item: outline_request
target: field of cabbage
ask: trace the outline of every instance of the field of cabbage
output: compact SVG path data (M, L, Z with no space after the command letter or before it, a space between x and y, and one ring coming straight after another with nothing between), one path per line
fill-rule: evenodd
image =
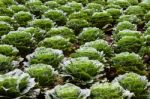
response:
M150 0L0 0L0 79L0 99L150 99Z

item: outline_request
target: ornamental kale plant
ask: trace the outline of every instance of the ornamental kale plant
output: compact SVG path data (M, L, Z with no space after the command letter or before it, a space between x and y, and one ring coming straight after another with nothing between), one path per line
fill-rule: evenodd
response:
M72 42L71 44L68 39L66 39L61 36L53 36L49 38L46 38L40 42L39 41L39 46L48 47L55 49L59 49L65 51L71 51L73 48Z
M27 73L29 73L30 76L34 78L35 78L36 81L39 82L39 85L44 85L42 86L46 85L44 86L52 84L54 80L54 68L53 70L52 66L43 64L32 64L34 65L30 65L29 68L26 69Z
M8 56L16 56L18 53L19 52L17 48L12 46L12 45L5 44L1 44L0 47L0 54L2 54Z
M141 23L141 19L140 19L135 15L121 15L117 20L118 22L129 21L129 22L138 24Z
M28 51L31 50L31 49L34 45L34 41L31 34L27 32L21 31L13 31L9 32L6 36L5 34L2 38L2 43L12 45L18 48L20 52L20 53L24 53L24 51Z
M52 27L53 27L54 24L53 21L47 18L43 19L36 19L30 22L29 21L29 25L36 28L37 27L43 29L47 31Z
M145 76L141 76L135 73L130 72L132 73L127 73L123 75L118 76L120 77L115 78L114 82L118 82L124 89L129 90L129 91L134 93L134 97L139 99L142 98L148 99L149 92L148 94L147 88L149 87L149 83L146 77Z
M0 21L0 36L6 35L7 34L13 29L10 24L9 24L6 22Z
M12 69L13 68L13 64L12 61L13 63L13 58L11 57L0 54L0 72L5 72Z
M58 67L59 64L64 57L63 52L61 50L57 50L49 48L41 47L37 47L39 48L36 48L34 52L31 54L27 55L27 58L29 62L29 64L36 64L41 63L49 65L52 65L53 68L54 66L54 68Z
M80 57L88 57L90 59L95 60L99 60L101 62L105 62L105 60L103 52L100 52L95 49L96 48L88 47L81 47L81 48L76 50L75 53L71 54L71 57L75 58Z
M122 73L120 74L131 71L136 73L144 75L146 73L145 69L146 71L146 67L143 63L143 60L142 59L138 54L126 52L121 52L123 53L117 54L112 58L112 67L113 65L114 69L115 67L118 74Z
M68 27L74 30L75 32L75 34L79 34L80 31L84 28L90 26L90 23L87 22L89 21L77 19L70 19L72 20L68 20L66 24L67 26Z
M89 58L85 57L80 57L78 58L74 58L64 59L60 66L61 66L61 67L65 74L69 75L73 77L73 79L76 79L82 81L88 81L93 80L95 76L102 72L104 69L104 65L100 62L97 60L90 60Z
M29 75L30 74L25 73L22 71L18 69L16 69L3 75L0 75L0 91L1 89L0 93L2 98L15 98L20 97L24 95L26 95L26 97L29 92L36 84L33 77L32 79Z
M138 38L142 37L142 33L138 31L128 30L124 30L120 31L118 32L120 33L114 34L113 35L114 40L116 40L117 41L126 36L133 36Z
M11 10L16 13L22 11L26 12L29 11L27 7L23 5L13 5L9 7L11 8L9 9L13 9Z
M103 31L98 28L94 27L90 27L88 28L83 28L83 31L79 34L78 38L80 43L82 43L92 41L99 39L103 39L104 38L104 34Z
M56 27L54 27L49 30L46 34L46 37L56 36L59 35L64 37L65 38L70 40L71 41L75 41L76 37L73 30L65 26L61 26L59 27L54 28Z
M44 13L44 17L48 18L55 22L56 22L56 24L61 26L64 25L65 25L65 24L67 20L67 19L64 12L60 10L49 10Z
M115 83L99 83L101 84L97 83L93 85L92 85L90 89L91 91L91 95L89 96L93 99L99 99L99 97L102 97L100 99L112 99L110 98L115 99L122 99L125 97L123 96L124 90L123 89L119 84Z
M95 26L99 28L103 28L104 26L112 23L113 22L113 18L112 18L111 14L105 11L106 12L97 12L93 13L93 14L90 21L92 22L93 26Z
M95 11L102 11L103 10L103 6L101 4L93 3L88 3L86 6L87 9L91 9Z
M54 89L50 90L48 90L45 94L45 99L50 99L54 98L61 99L85 99L90 95L90 91L87 89L82 89L79 87L70 83L66 83L65 85L57 85Z
M102 52L103 52L106 57L108 57L112 56L113 52L113 50L110 45L109 45L107 41L100 39L98 40L97 40L85 43L84 45L81 45L81 47L92 47L96 49L97 51Z
M29 23L28 22L32 20L32 16L31 13L27 12L19 11L21 12L15 13L13 17L14 17L14 21L15 19L20 26L25 26Z
M136 30L137 29L136 25L131 23L132 22L126 21L122 21L124 22L119 22L115 28L114 27L115 33L119 33L117 32L128 29L131 30Z
M145 12L145 10L140 6L134 5L136 6L129 6L125 11L126 14L129 15L137 15L135 16L140 17L144 16Z
M125 52L133 52L138 53L140 49L144 43L142 39L140 38L138 38L134 36L125 36L123 37L119 40L116 42L116 47L115 51L116 53Z

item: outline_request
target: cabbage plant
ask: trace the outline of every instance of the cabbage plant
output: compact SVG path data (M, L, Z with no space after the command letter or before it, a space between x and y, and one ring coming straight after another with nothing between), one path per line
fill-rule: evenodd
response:
M117 33L120 31L128 29L129 30L136 30L137 28L137 26L136 25L131 23L132 22L126 21L122 21L124 22L119 22L114 29L116 34Z
M58 67L59 64L64 57L63 52L60 50L53 49L51 48L39 47L37 48L36 48L34 52L31 54L27 55L27 57L29 64L36 64L41 63L49 65L51 65L55 68Z
M61 10L49 10L44 13L44 17L48 18L55 22L56 22L56 24L60 26L65 25L65 24L67 20L65 13Z
M16 69L14 70L2 75L0 75L0 97L4 99L5 98L15 98L19 97L17 98L21 97L20 98L25 95L26 96L29 92L36 84L33 77L32 79L29 75L30 74L25 73L19 69Z
M90 26L90 23L84 19L83 20L77 19L70 19L72 20L68 20L66 24L66 26L74 30L76 34L80 34L78 33L84 28Z
M82 43L92 41L99 39L103 39L104 37L104 32L98 28L94 27L90 27L86 28L83 28L82 32L78 35L78 38L81 44Z
M143 60L142 59L138 54L126 52L121 52L123 53L116 54L112 59L112 65L116 70L118 74L132 71L133 72L144 75L145 73L146 75L146 67L143 63Z
M18 54L19 50L15 47L11 45L5 44L0 44L0 54L2 54L8 56L16 56Z
M121 30L123 31L119 31L117 34L113 34L113 37L115 41L117 41L126 36L133 36L138 38L142 37L142 33L140 31L128 30Z
M6 22L0 21L0 36L6 35L7 34L13 29L10 24Z
M14 21L15 19L19 25L22 26L26 26L27 25L29 21L31 21L33 17L31 13L27 12L19 11L21 12L15 13L13 17L14 17Z
M119 40L116 42L116 47L115 51L118 53L123 52L133 52L138 53L140 49L143 45L144 43L142 39L135 36L125 36L123 37Z
M93 13L93 14L90 21L92 22L93 26L95 26L99 28L102 28L107 25L112 23L113 22L113 18L112 18L111 14L105 11L101 12L97 12Z
M76 37L73 30L65 26L61 26L59 27L54 27L52 28L46 33L46 37L49 37L59 35L64 37L65 38L70 40L71 41L75 41Z
M105 82L107 83L97 83L92 85L90 89L91 92L91 96L90 94L91 99L124 99L124 95L122 94L124 94L124 90L119 84L115 83L109 83Z
M100 52L95 49L96 48L88 47L81 47L74 52L76 53L71 54L71 57L75 58L80 57L88 57L90 59L95 60L99 60L101 62L105 62L105 58L103 52Z
M8 33L8 34L3 36L2 39L2 43L5 44L13 45L14 46L18 49L19 49L20 53L26 53L23 51L27 51L27 52L31 50L32 47L34 47L34 41L31 34L27 32L21 31L12 31Z
M149 83L147 78L145 76L141 76L135 73L129 72L131 73L127 73L123 75L120 75L116 78L115 78L114 82L116 82L120 84L124 89L128 90L133 93L134 93L134 98L140 99L144 98L142 99L148 99L149 97L149 92L147 90L148 86L149 88Z
M49 47L55 49L59 49L65 51L71 51L73 48L72 42L71 44L68 39L66 39L61 36L51 36L53 37L46 38L40 42L39 41L39 46Z
M30 22L29 23L30 26L37 28L37 27L44 30L48 31L51 27L53 27L54 24L53 21L47 18L43 19L35 19Z
M52 66L44 64L32 64L34 65L30 65L29 68L26 69L26 72L29 73L30 76L36 79L34 80L36 81L40 84L39 85L47 86L45 85L51 85L54 81L54 68L53 70Z
M70 83L66 83L65 85L57 85L54 89L50 90L48 90L45 94L45 99L88 99L86 98L90 95L90 91L87 89L82 89L79 87L75 85Z
M93 80L96 76L104 70L104 65L100 62L97 60L90 60L89 58L85 57L80 57L78 58L72 58L64 59L62 63L60 64L61 68L64 72L64 74L68 75L69 77L69 75L73 77L73 79L78 79L76 80L88 82Z
M113 55L113 50L109 44L108 43L108 42L102 39L99 39L94 41L88 42L84 43L86 44L81 45L81 47L92 47L96 49L97 51L102 52L104 53L105 57L109 57Z

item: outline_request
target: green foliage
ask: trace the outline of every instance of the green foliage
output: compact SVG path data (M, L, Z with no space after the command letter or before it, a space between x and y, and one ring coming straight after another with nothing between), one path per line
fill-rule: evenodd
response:
M30 12L38 17L42 17L41 16L44 12L48 10L48 7L44 5L43 5L41 1L32 1L34 2L29 1L25 3L25 5L30 11Z
M138 5L139 1L140 0L126 0L132 5Z
M150 11L148 11L145 15L144 17L145 21L150 21Z
M51 65L55 68L58 67L59 64L64 57L63 52L61 50L57 50L49 48L41 47L37 47L39 48L36 48L34 52L31 54L27 55L27 57L29 64L36 64L41 63L49 65Z
M146 55L148 55L149 57L150 53L150 46L144 46L140 49L139 54L143 57ZM149 64L149 61L148 62Z
M122 13L123 12L119 9L115 8L110 8L105 10L109 13L110 13L113 19L118 19L119 17Z
M75 37L76 38L74 34L73 30L65 26L63 26L59 27L55 28L55 27L50 29L46 34L46 37L49 37L59 35L64 37L65 38L70 40L71 41L75 41Z
M12 5L17 3L13 0L0 0L7 6L9 6Z
M98 12L98 11L102 11L103 10L103 6L101 4L93 3L88 3L86 6L87 9L91 9Z
M39 43L39 46L47 47L55 49L59 49L65 51L71 51L73 46L72 45L69 41L69 40L64 38L61 36L51 36L53 37L46 38Z
M127 72L131 71L139 74L143 74L142 75L146 73L145 69L146 70L145 64L144 66L142 59L138 54L126 52L123 52L119 54L116 54L116 56L112 58L112 65L115 69L116 67L116 70L118 74Z
M60 25L65 25L65 24L67 20L67 19L64 13L60 10L48 10L48 11L44 13L44 17L48 18L55 22L57 23L55 24L62 26Z
M80 3L72 1L73 2L69 2L65 5L71 6L69 7L73 8L74 12L76 11L76 12L81 10L83 6L82 3ZM81 1L82 0L80 0L80 1Z
M27 25L29 21L31 21L33 16L32 15L31 13L27 12L20 11L20 12L14 14L13 18L14 16L14 18L20 26L26 26Z
M135 15L122 15L122 17L121 15L117 21L119 22L130 21L128 22L140 24L141 22L141 20Z
M41 41L44 37L45 33L45 31L39 28L33 27L28 27L26 28L20 28L21 31L22 29L22 31L30 33L32 36L32 38L33 36L36 42L37 42Z
M7 16L0 16L0 21L6 22L10 24L14 23L14 21L11 17Z
M77 58L71 58L64 60L62 64L61 65L64 72L72 76L76 79L83 81L88 81L94 79L94 77L100 73L100 72L104 70L104 65L97 60L89 60L89 58L85 57L81 57Z
M38 84L44 86L48 85L52 84L52 83L54 80L54 70L50 65L40 64L32 64L34 65L30 65L30 67L26 69L27 73L29 73L30 76L34 78L35 78L36 81L40 83Z
M89 91L87 90L79 89L81 88L77 86L70 83L66 83L65 85L57 85L54 89L50 90L47 91L45 97L45 99L57 98L58 99L86 99L89 95Z
M116 42L116 51L117 53L122 52L133 52L138 53L138 52L144 43L142 39L140 38L138 38L134 36L125 36L121 38L121 39Z
M114 29L117 34L119 31L120 31L128 29L129 30L136 30L137 28L135 27L137 26L128 21L122 21L124 22L119 22L115 28Z
M144 35L150 35L150 27L149 27L145 30Z
M145 42L145 46L150 46L150 35L146 35L145 37L144 35L144 42L145 40L144 44Z
M9 9L13 9L11 10L15 13L22 11L26 11L27 13L28 9L26 6L22 5L13 5L9 7L11 8Z
M111 47L108 43L107 41L100 39L98 40L97 40L85 43L84 45L81 45L81 47L92 47L96 49L97 51L102 52L103 52L106 57L108 57L112 56L113 52L112 48Z
M33 78L30 78L29 74L25 73L22 71L18 69L16 69L12 71L7 73L8 74L0 75L1 80L0 78L0 92L1 96L3 99L7 97L8 98L14 98L25 95L25 94L29 93L29 92L31 89L32 88L35 86L35 82Z
M145 14L145 10L140 6L136 5L134 6L129 6L125 11L126 14L129 15L135 15L139 17L143 17Z
M67 26L68 27L74 30L76 34L80 34L79 33L84 27L88 27L90 25L87 21L83 19L84 20L78 19L70 19L72 20L68 20L66 24Z
M112 23L113 19L111 15L107 12L97 12L93 13L93 14L91 18L91 21L93 25L99 28L103 28L104 26Z
M98 28L94 27L89 27L87 28L83 28L82 32L79 34L78 39L80 42L81 43L83 43L96 40L97 39L103 39L104 37L104 32Z
M149 94L146 92L146 90L148 86L148 81L146 77L145 76L141 76L135 73L134 73L130 72L132 73L127 73L123 75L121 75L115 79L123 88L129 90L129 91L134 93L135 97L138 99L140 99L140 97L145 99L149 99L147 98L149 97L145 96Z
M2 54L8 56L16 56L18 53L19 52L16 47L11 46L13 45L1 44L0 47L0 54Z
M12 29L11 25L5 22L1 21L0 22L0 36L2 36L6 34L10 31L12 30Z
M97 83L93 85L92 85L90 89L91 91L91 98L94 99L123 99L123 90L120 85L119 85L115 83L100 83L102 84Z
M59 9L66 13L68 15L74 12L77 12L81 10L82 8L82 4L80 3L75 2L73 1L74 2L69 2L64 5L60 6Z
M44 3L46 4L45 5L50 9L54 9L59 7L61 5L59 4L55 1L48 1Z
M13 12L11 9L3 7L0 7L0 16L8 16L12 17L14 13Z
M75 12L69 15L68 18L69 20L74 19L80 19L83 20L81 19L89 20L89 18L88 14L82 11L78 11L80 12Z
M29 23L29 25L34 27L37 28L37 27L43 29L47 31L52 27L53 27L54 24L53 21L47 18L43 19L35 19Z
M150 0L141 0L141 2L139 4L141 7L147 10L149 10L150 8L149 4L150 6Z
M92 60L99 60L100 62L104 62L105 60L103 52L100 52L95 49L96 48L88 47L81 47L81 48L76 50L75 53L71 54L71 57L75 58L82 57L87 57Z
M119 31L119 33L115 34L113 34L113 38L117 41L121 39L122 37L127 36L133 36L139 38L142 36L142 33L138 31L130 30L121 30L123 31Z
M7 56L0 54L0 71L3 72L7 71L13 68L13 66L12 61L13 61L12 57Z
M127 0L108 0L107 2L110 4L114 4L118 5L122 8L126 8L131 5L130 4Z
M32 50L29 48L33 47L33 42L32 35L29 33L22 31L13 31L9 32L6 36L5 34L2 38L2 43L12 45L18 48L20 50L18 51L23 51L23 52L28 50Z

